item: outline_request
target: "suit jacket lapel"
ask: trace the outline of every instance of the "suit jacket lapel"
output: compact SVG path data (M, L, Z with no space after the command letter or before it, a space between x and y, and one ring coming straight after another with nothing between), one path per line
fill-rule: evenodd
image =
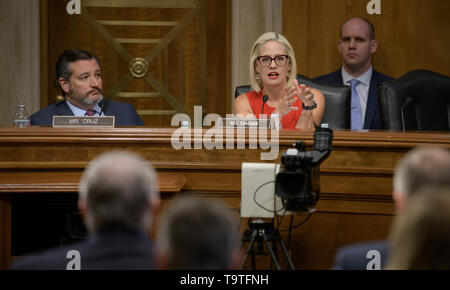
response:
M338 84L346 85L343 80L341 69L340 69L335 72L337 81L337 85Z
M120 117L120 113L114 108L109 100L104 99L103 101L104 107L104 114L107 116L115 116L115 120L116 126L118 122Z
M364 124L364 129L369 129L374 118L377 111L378 103L377 91L378 77L377 72L374 70L371 78L369 90L368 97L366 112Z

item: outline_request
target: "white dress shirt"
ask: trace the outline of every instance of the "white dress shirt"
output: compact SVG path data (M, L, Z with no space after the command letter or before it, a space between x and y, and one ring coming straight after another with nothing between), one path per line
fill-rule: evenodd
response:
M72 104L68 101L66 100L67 105L68 105L72 112L73 112L74 116L79 117L85 116L86 112L86 110L80 108ZM96 104L93 109L95 111L94 116L99 116L99 114L102 110L98 104ZM103 111L102 114L103 115L104 115Z

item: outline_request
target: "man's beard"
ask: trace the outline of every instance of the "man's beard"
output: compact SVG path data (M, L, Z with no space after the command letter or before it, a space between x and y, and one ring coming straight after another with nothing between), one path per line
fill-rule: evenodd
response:
M69 88L70 90L68 94L74 100L83 104L91 106L91 105L95 105L99 103L103 100L103 93L101 89L97 87L96 89L91 90L86 94L84 96L75 92L72 88L71 85ZM95 100L89 97L90 94L97 91L99 92L99 96L97 100Z

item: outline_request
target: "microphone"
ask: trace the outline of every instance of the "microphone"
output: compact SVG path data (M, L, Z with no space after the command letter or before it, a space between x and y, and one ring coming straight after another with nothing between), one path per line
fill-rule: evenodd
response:
M262 110L261 115L263 115L264 109L264 105L268 100L268 96L267 95L263 95L263 99Z
M105 104L106 106L106 102L107 101L103 100L99 103L99 105L101 109L100 114L99 112L99 116L101 116L104 110Z
M414 101L412 97L408 97L405 102L401 107L400 109L401 111L401 116L403 132L405 132L405 123L404 112L404 108L410 103Z

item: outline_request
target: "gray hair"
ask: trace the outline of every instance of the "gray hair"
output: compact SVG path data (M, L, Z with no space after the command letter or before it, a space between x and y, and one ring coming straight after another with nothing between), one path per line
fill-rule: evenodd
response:
M396 167L393 179L393 184L394 190L397 194L401 194L408 198L412 196L424 186L445 186L450 187L450 155L447 149L430 147L420 147L412 150L406 154Z
M252 89L258 92L262 89L262 85L261 81L256 79L255 63L259 55L261 46L262 46L269 41L275 41L283 45L284 45L286 54L289 56L289 60L291 63L291 72L288 77L287 86L290 87L296 78L297 74L297 67L295 55L292 47L288 40L282 35L278 33L274 32L268 32L261 35L255 42L251 50L249 66L250 76L250 80Z
M156 175L152 166L143 158L131 152L119 151L111 151L100 156L91 161L81 177L79 193L79 199L86 201L86 225L89 231L93 232L100 229L112 226L121 225L141 228L146 231L151 224L152 216L150 212L150 205L152 201L159 200L159 194L156 187L157 183Z
M168 260L168 267L171 269L209 270L230 269L232 266L232 259L237 247L238 223L232 215L229 209L217 201L208 200L194 197L185 196L176 198L170 203L167 209L160 218L158 226L157 243L160 251L165 254Z
M448 246L450 242L450 187L445 187L425 186L415 195L408 201L408 205L403 213L396 217L392 226L389 238L391 247L387 269L399 269L403 270L424 269L449 269L450 265L450 249Z

